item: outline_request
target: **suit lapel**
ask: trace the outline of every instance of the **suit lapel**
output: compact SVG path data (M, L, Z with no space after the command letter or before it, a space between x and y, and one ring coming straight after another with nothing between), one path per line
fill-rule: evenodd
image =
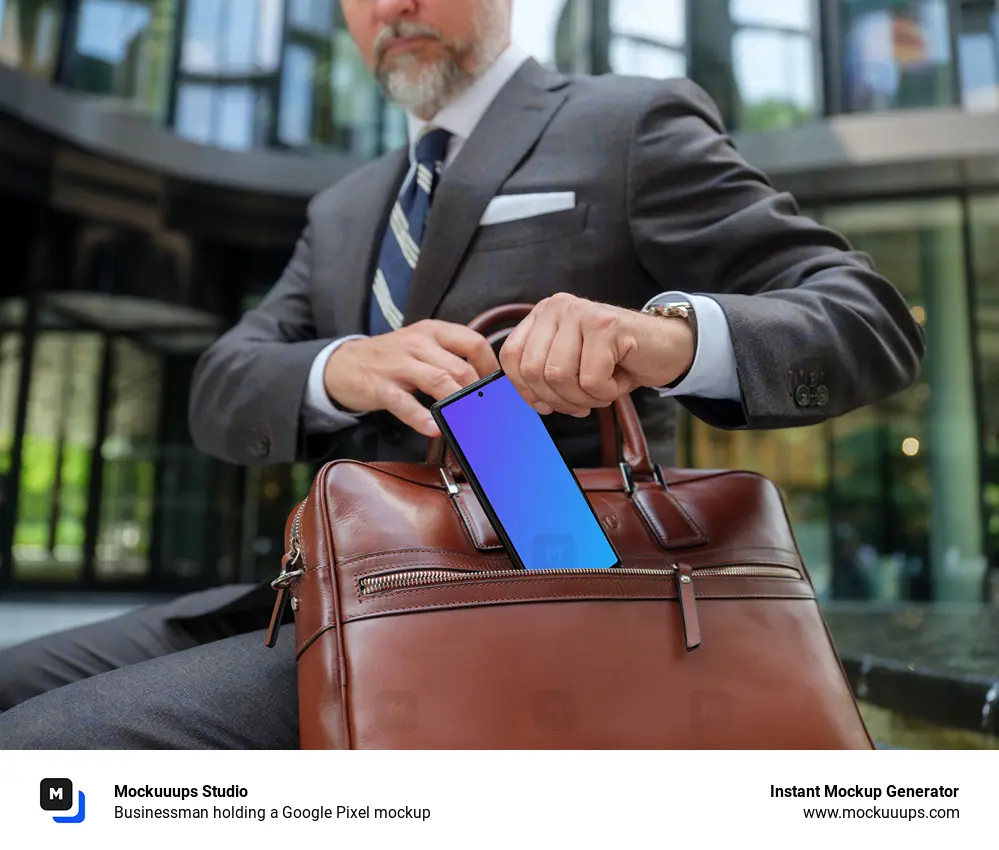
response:
M527 60L501 91L445 172L435 192L433 203L420 249L421 258L415 269L404 314L407 325L432 317L448 289L477 230L482 214L507 178L533 147L566 97L566 79L545 69L533 60Z
M389 215L409 164L408 149L400 149L389 154L373 166L364 183L364 197L358 197L346 225L346 235L342 242L342 253L336 258L342 282L333 287L334 301L334 312L341 335L367 334L368 324L366 312L376 264Z

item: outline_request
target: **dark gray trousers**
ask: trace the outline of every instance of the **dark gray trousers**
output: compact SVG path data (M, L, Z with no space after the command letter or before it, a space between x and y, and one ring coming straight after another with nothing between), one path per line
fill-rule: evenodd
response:
M296 663L292 630L286 628L273 650L263 645L273 592L265 586L229 585L146 607L107 621L43 637L0 651L0 749L296 749L298 744Z

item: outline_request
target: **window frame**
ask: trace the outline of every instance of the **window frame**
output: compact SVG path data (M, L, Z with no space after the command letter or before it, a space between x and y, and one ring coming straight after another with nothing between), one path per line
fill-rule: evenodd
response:
M824 42L824 17L822 13L823 0L807 0L810 22L807 28L758 23L743 24L732 19L732 45L731 49L733 74L736 78L736 85L739 85L734 62L734 47L736 38L740 32L751 32L767 34L775 34L795 38L802 38L809 44L812 69L813 121L827 116L827 96L823 58ZM737 131L743 128L735 127Z

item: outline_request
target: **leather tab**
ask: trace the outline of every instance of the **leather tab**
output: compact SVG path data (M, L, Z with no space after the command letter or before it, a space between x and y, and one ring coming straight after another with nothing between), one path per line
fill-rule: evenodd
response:
M685 647L688 652L695 650L699 647L701 640L694 588L694 584L691 566L684 564L678 564L675 569L678 591L678 595L684 631Z
M671 492L661 487L649 488L640 487L633 495L633 501L660 545L667 550L704 545L708 542L707 537Z
M272 649L276 644L280 628L288 602L289 592L286 587L279 587L267 633L266 635L265 646Z
M503 549L501 541L478 500L467 485L451 497L460 515L467 532L477 550L482 551L495 551Z

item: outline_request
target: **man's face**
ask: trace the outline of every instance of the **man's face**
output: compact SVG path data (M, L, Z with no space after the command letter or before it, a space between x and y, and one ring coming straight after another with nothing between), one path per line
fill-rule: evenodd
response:
M430 118L465 88L496 59L509 42L510 0L341 0L345 20L364 60L390 99L426 119Z

